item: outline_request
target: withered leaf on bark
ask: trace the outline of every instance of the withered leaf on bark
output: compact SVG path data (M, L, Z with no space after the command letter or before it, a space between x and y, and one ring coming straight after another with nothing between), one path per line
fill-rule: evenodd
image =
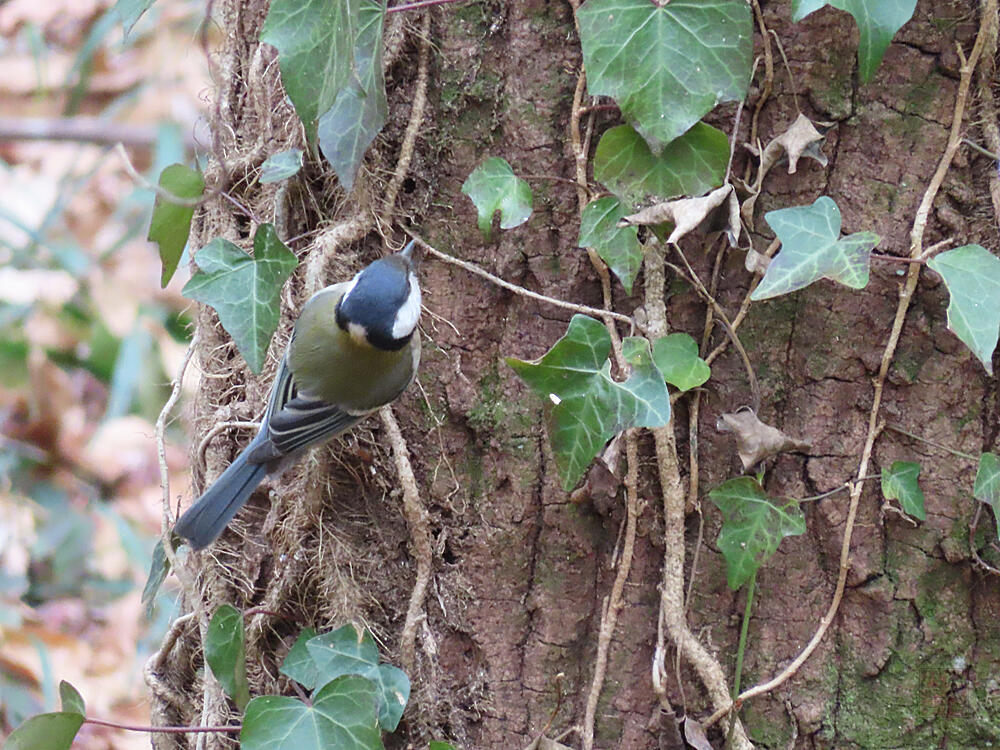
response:
M731 246L736 246L740 236L739 203L734 190L729 182L706 195L694 198L683 198L656 204L633 214L623 217L619 222L619 226L640 225L652 225L670 222L674 224L674 229L668 239L668 243L675 243L685 235L697 229L706 234L725 231Z
M621 432L604 447L588 470L584 483L570 494L570 501L577 504L589 501L593 503L599 512L604 513L610 512L611 503L617 496L622 483L619 470Z
M808 452L811 447L810 441L797 439L787 435L780 430L761 421L750 407L743 407L735 412L723 414L717 419L716 428L722 432L733 432L737 443L737 450L745 472L764 459L782 452L791 451Z
M748 272L753 273L759 273L763 275L766 271L771 260L768 256L758 252L751 246L747 251L745 259L745 267Z
M789 175L797 172L797 164L800 158L805 157L812 158L825 167L829 163L821 147L824 134L830 126L825 123L819 123L823 130L818 129L806 116L800 113L796 119L788 129L770 141L761 154L757 146L750 144L745 145L753 154L760 157L760 163L754 184L744 186L749 193L749 197L745 199L740 210L741 215L748 226L752 227L753 214L756 200L760 193L765 176L778 161L783 153L787 155Z
M708 739L704 728L701 723L688 716L684 720L684 738L687 743L696 750L715 750Z

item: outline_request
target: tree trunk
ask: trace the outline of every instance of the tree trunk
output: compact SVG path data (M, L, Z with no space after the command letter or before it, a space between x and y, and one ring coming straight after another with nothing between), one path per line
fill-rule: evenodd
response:
M424 354L418 381L392 408L409 450L431 539L431 581L405 635L420 550L419 510L406 515L386 422L376 416L263 485L215 546L188 557L181 570L192 617L179 624L148 670L157 722L209 726L239 722L238 712L202 668L201 639L208 616L223 602L245 611L252 693L291 692L278 668L300 630L360 623L372 629L385 660L404 666L415 687L402 723L386 746L423 748L434 738L465 748L507 750L584 725L597 657L602 614L618 572L626 515L622 494L573 502L560 486L546 436L544 410L502 360L539 357L565 332L570 312L505 290L428 256L422 263ZM390 119L347 196L326 163L314 160L292 181L261 186L254 176L266 157L303 143L300 125L282 90L274 50L257 42L268 2L227 0L217 10L226 39L215 64L212 158L206 174L261 221L272 221L303 262L283 292L283 319L262 378L252 376L211 309L198 315L200 386L192 458L198 490L223 469L250 437L236 428L214 436L202 456L198 443L218 422L258 419L292 319L315 288L345 279L385 250L379 233L398 248L409 225L435 247L545 295L601 308L601 282L586 252L577 248L580 209L569 121L581 58L570 3L539 0L461 4L387 16L386 66ZM1000 667L1000 599L995 578L971 558L994 523L970 495L976 465L887 429L876 441L870 475L900 459L921 461L929 518L919 526L887 508L875 480L861 494L844 601L819 647L787 683L744 704L740 716L753 743L766 748L982 747L1000 741L996 676ZM896 36L872 85L857 83L855 22L828 8L792 25L787 2L762 2L765 22L782 42L794 83L775 52L774 90L759 115L759 137L765 144L803 113L832 124L823 146L829 165L803 159L794 175L775 167L758 202L754 247L762 252L771 239L762 213L830 195L844 214L844 233L873 229L885 254L906 255L914 214L946 145L959 79L955 42L970 51L979 7L968 1L919 3L914 19ZM808 497L854 478L869 424L873 382L895 313L902 265L881 262L861 292L823 282L775 301L753 305L739 332L761 383L763 420L811 442L809 453L786 453L771 462L764 484L772 496ZM624 750L682 749L680 719L705 719L716 707L701 675L667 638L665 693L661 701L651 679L661 606L665 525L652 436L640 433L637 538L595 714L594 747ZM999 386L946 328L947 291L925 270L885 387L880 420L967 453L998 449ZM716 431L717 418L752 400L742 361L731 349L717 359L692 431L690 395L676 402L672 427L687 489L692 434L697 434L701 482L685 527L684 581L693 578L686 610L687 626L731 684L746 592L730 592L716 540L722 522L706 491L741 473L731 436ZM808 532L785 540L758 577L742 686L768 680L793 659L812 637L833 597L849 500L846 491L805 505ZM993 162L965 149L954 163L932 212L924 245L946 238L999 246L988 191ZM482 239L462 181L487 156L502 156L533 185L535 211L527 225ZM196 217L191 248L220 236L248 247L254 226L231 202L216 197ZM706 307L692 288L668 273L668 329L701 336ZM732 319L751 281L739 252L720 258L716 298ZM718 245L705 254L695 243L683 247L700 278L712 278ZM600 110L581 121L592 146L618 113ZM642 303L641 277L633 298L614 284L613 308L629 314ZM741 123L741 144L762 88L757 75ZM161 735L157 749L195 747L194 736ZM735 106L714 112L715 125L731 133ZM203 747L238 747L234 738L212 734ZM733 172L740 176L750 153L739 144ZM561 742L581 748L581 732L569 731ZM974 111L967 116L968 137L979 138ZM727 338L717 325L709 348Z

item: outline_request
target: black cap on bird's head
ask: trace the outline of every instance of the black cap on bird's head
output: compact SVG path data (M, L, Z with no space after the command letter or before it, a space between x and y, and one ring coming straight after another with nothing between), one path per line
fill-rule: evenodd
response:
M409 342L417 325L421 309L421 296L412 258L415 241L411 241L401 252L375 261L356 275L336 306L336 323L357 340L363 340L373 347L388 351L399 350Z

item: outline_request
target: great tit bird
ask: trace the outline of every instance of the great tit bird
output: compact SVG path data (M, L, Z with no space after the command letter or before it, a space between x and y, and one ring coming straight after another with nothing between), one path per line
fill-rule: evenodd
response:
M349 430L369 414L398 397L414 378L420 357L420 341L417 325L421 310L421 297L412 256L414 244L412 240L402 252L374 261L348 281L331 285L313 295L303 307L279 366L261 428L250 444L177 522L174 530L196 550L206 547L217 538L267 474L284 468L308 447Z

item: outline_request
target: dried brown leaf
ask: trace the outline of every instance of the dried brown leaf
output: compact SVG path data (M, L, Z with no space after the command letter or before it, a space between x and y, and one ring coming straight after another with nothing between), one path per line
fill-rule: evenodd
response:
M756 251L754 248L750 247L747 252L745 259L745 267L748 272L764 274L766 271L771 261L769 257Z
M704 728L701 723L695 720L690 717L686 717L683 722L684 730L684 739L690 746L696 750L714 750L708 739Z
M668 239L668 243L675 243L684 236L696 229L706 234L725 230L732 246L738 242L740 231L739 204L731 184L727 183L704 196L693 198L684 198L660 203L623 218L619 221L619 226L660 224L666 222L674 223L674 229Z
M723 432L734 432L737 444L737 450L745 471L764 459L785 451L798 451L807 452L811 446L810 442L789 436L780 430L761 421L751 408L743 407L735 412L720 415L715 428Z

